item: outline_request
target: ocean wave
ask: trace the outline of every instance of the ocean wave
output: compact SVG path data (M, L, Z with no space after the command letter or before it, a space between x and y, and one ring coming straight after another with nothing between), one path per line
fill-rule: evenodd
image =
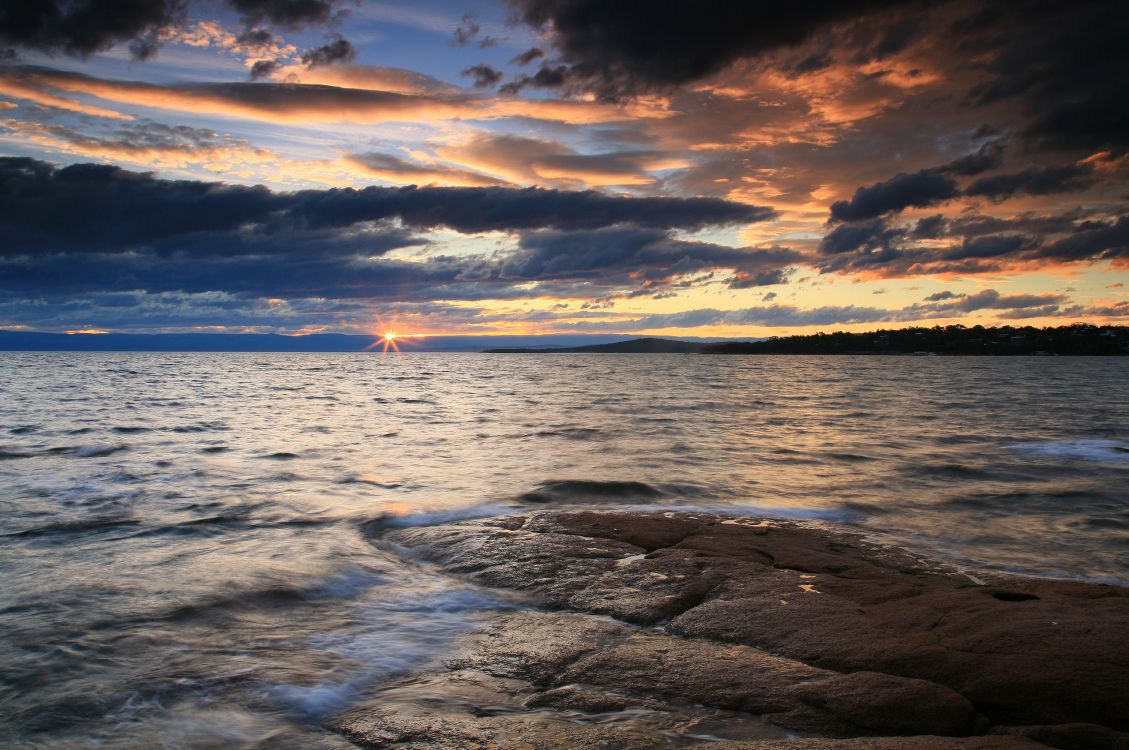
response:
M1120 440L1102 439L1078 439L1076 440L1057 440L1019 443L1003 446L1006 450L1030 456L1106 462L1129 462L1129 443Z
M524 503L567 503L599 501L621 501L625 502L666 497L667 493L651 485L637 481L556 480L540 483L535 490L523 494L518 498Z
M89 444L81 446L74 450L74 455L81 458L105 457L117 452L126 450L128 446L124 444Z
M362 484L376 487L384 489L395 489L403 486L402 482L394 481L384 481L379 478L369 475L363 474L349 473L335 481L339 484Z
M386 530L436 525L474 519L518 514L522 510L512 505L496 503L486 503L474 505L435 509L401 515L387 514L362 523L361 528L368 536L375 536Z
M359 630L329 634L314 639L313 645L325 651L341 655L363 666L342 678L323 680L311 685L276 685L267 688L266 695L297 718L316 721L343 710L356 700L364 689L380 682L415 671L441 658L449 649L453 638L476 627L478 613L513 608L511 603L472 589L448 589L446 582L418 581L422 593L361 604L356 607L356 619L364 624Z
M17 531L5 533L0 536L15 538L33 538L46 536L67 535L125 527L138 526L142 522L132 517L94 517L80 520L61 520Z
M576 427L565 427L561 428L550 428L541 430L523 435L522 437L560 437L571 440L588 440L600 435L602 431L598 428Z

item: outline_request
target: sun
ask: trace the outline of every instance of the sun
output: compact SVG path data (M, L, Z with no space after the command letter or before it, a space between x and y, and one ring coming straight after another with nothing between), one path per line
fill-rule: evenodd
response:
M398 335L395 331L385 331L382 336L383 350L385 353L390 348L399 354L399 349L396 342Z

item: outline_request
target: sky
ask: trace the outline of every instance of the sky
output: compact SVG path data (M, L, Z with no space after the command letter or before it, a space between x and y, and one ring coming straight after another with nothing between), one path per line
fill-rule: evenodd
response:
M607 2L603 0L387 0L0 0L0 329L36 331L491 334L622 334L749 337L925 325L1129 324L1129 13L1117 2L1011 0L992 2Z

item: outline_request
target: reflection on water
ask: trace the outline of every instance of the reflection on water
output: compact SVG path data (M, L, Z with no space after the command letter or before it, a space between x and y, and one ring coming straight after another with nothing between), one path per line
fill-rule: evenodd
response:
M0 364L0 566L5 580L0 595L0 742L14 747L345 747L344 741L317 729L318 721L390 676L410 672L441 656L448 642L494 609L523 605L446 578L369 543L368 535L383 527L578 503L728 508L854 525L871 533L987 567L1108 580L1129 581L1129 363L1126 359L763 357L411 354L405 355L3 353Z

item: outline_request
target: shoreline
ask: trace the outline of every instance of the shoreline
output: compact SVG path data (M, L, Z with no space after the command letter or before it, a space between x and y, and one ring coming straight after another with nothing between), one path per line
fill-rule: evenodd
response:
M331 721L328 727L363 747L583 747L618 748L677 747L711 739L720 748L950 748L1126 747L1129 728L1121 710L1129 697L1120 677L1129 667L1129 588L986 572L974 578L895 548L864 541L859 534L819 529L782 520L682 511L570 508L378 531L373 540L482 586L510 592L536 604L491 616L480 631L456 644L454 656L433 671L384 687ZM429 701L419 691L458 700Z

